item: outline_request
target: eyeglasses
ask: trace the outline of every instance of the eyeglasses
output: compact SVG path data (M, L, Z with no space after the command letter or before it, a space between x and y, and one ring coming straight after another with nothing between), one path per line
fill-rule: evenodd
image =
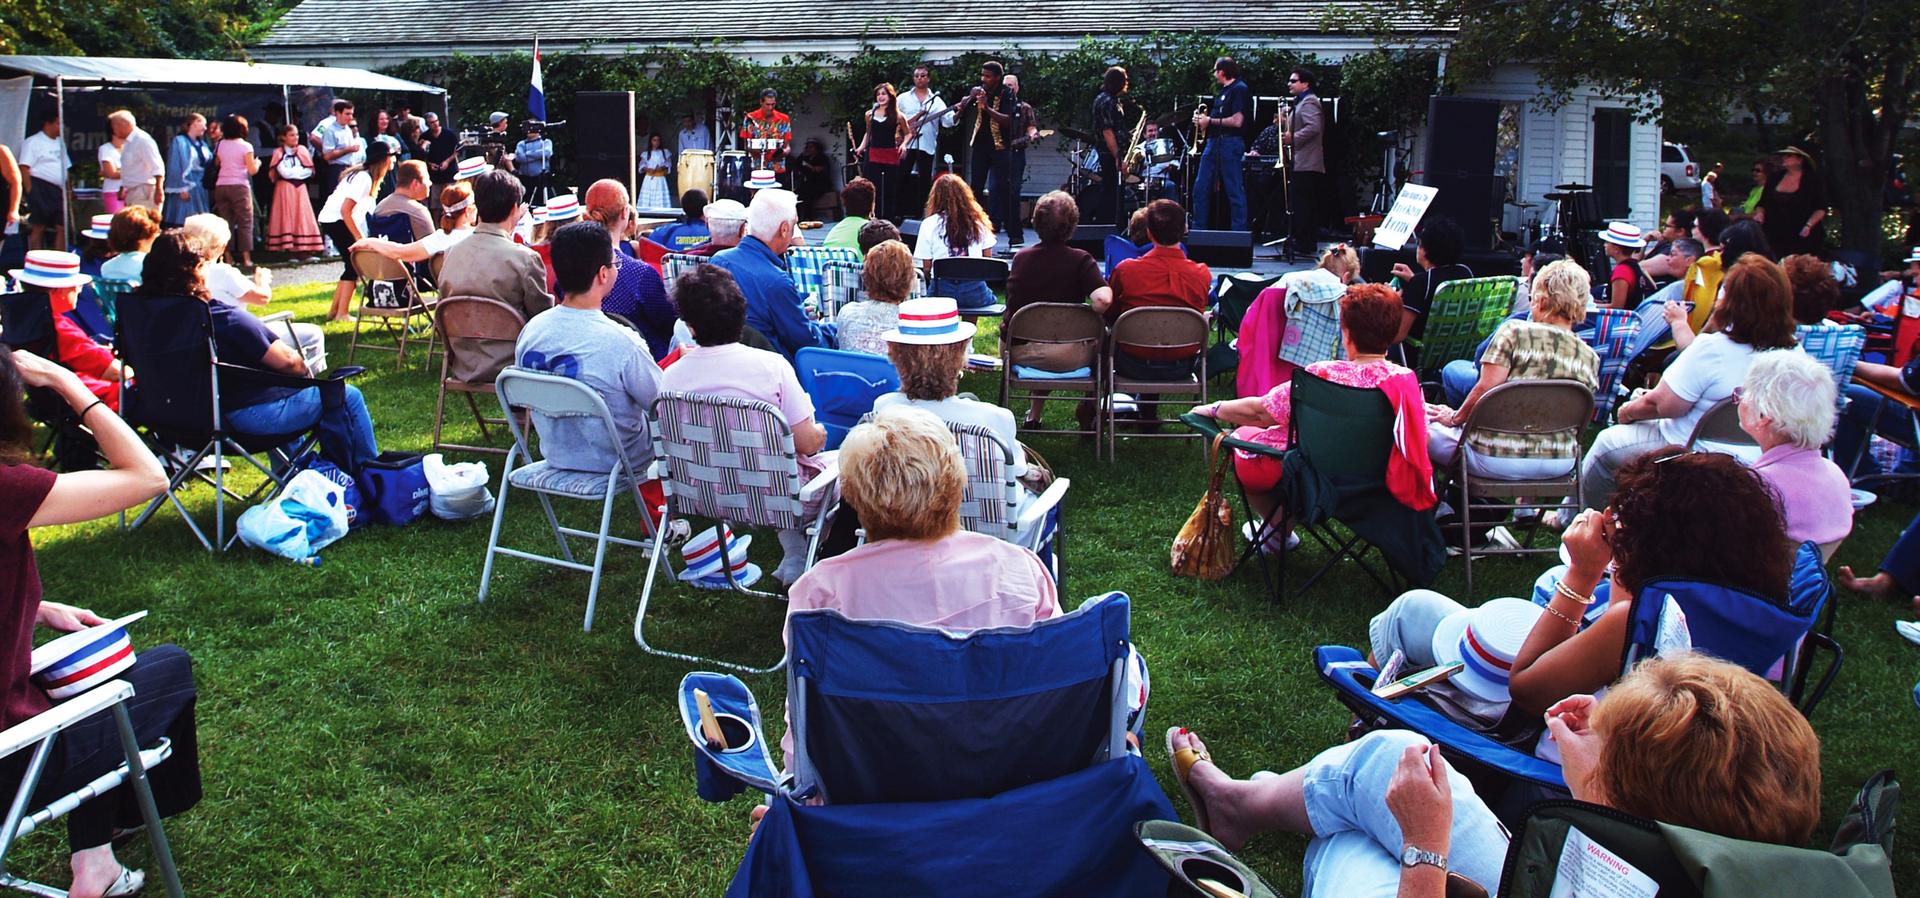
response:
M1290 84L1301 83L1300 79L1294 78L1289 78L1286 83Z

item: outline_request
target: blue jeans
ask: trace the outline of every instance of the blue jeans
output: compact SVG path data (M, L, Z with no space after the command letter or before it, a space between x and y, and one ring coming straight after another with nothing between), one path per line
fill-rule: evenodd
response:
M1847 406L1838 423L1833 441L1833 459L1844 469L1851 469L1856 456L1866 451L1869 435L1878 434L1911 441L1915 433L1912 413L1863 386L1851 384L1846 387ZM1920 459L1911 449L1902 449L1899 470L1904 472L1920 470ZM1881 473L1880 465L1869 452L1860 461L1857 474Z
M1477 362L1472 360L1459 359L1446 363L1440 373L1440 380L1447 404L1458 409L1477 382L1478 376Z
M995 304L995 296L992 290L984 281L940 278L933 280L930 295L953 298L961 310L984 308Z
M323 408L320 387L310 387L282 398L224 412L224 420L230 428L245 433L271 434L295 432L318 425L321 454L350 473L356 472L362 464L377 457L379 452L373 433L373 425L361 392L354 385L345 385L345 403L336 409Z
M1230 212L1230 230L1245 230L1247 225L1247 201L1243 181L1242 157L1244 153L1244 138L1237 136L1222 136L1208 138L1198 169L1192 201L1192 227L1196 229L1208 229L1212 188L1215 177L1219 178L1227 195Z
M1902 595L1920 595L1920 515L1916 515L1897 540L1881 563L1880 569L1892 576L1902 591Z

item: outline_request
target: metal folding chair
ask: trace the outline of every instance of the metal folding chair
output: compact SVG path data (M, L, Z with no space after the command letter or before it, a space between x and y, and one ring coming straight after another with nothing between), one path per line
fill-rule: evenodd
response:
M396 352L396 369L404 365L406 352L415 317L427 319L427 359L431 362L436 341L431 325L433 303L421 294L416 285L413 272L404 264L369 250L352 251L352 260L360 279L359 297L349 349L348 363L352 364L363 329L372 319L380 319L384 328L396 333L396 346L370 344L369 349ZM393 306L376 306L372 304L373 292L378 282L388 282L400 303Z
M1555 554L1557 546L1531 547L1532 529L1528 534L1528 544L1518 548L1475 548L1472 511L1508 511L1516 508L1547 509L1579 509L1585 505L1579 474L1582 453L1578 437L1592 416L1594 395L1584 384L1570 380L1509 381L1485 393L1470 411L1463 427L1455 474L1462 487L1463 502L1459 512L1467 593L1473 596L1473 560L1476 555ZM1574 452L1568 473L1557 477L1523 480L1505 480L1477 477L1469 473L1467 439L1475 433L1526 435L1572 434ZM1474 501L1478 499L1514 498L1520 500L1516 505Z
M1698 420L1685 445L1690 450L1704 443L1710 443L1732 447L1758 447L1758 441L1740 427L1738 409L1738 400L1731 396L1717 402Z
M488 424L505 424L504 419L488 417L480 410L475 395L495 393L494 379L465 380L452 376L451 370L466 344L481 345L503 343L513 346L525 324L525 318L519 310L497 299L472 296L443 297L434 307L434 321L443 343L439 384L435 406L432 446L437 450L451 450L504 454L507 450L492 446L468 445L442 441L444 403L449 390L464 395L483 439L491 439Z
M1002 402L1016 408L1020 399L1032 399L1037 392L1073 391L1086 394L1084 398L1071 400L1091 412L1084 418L1091 423L1091 430L1047 431L1092 436L1097 444L1102 434L1102 416L1098 413L1106 393L1105 322L1087 303L1046 303L1024 304L1005 320L1000 337ZM1082 363L1059 373L1018 365L1014 357L1019 345L1049 347L1049 351L1066 358L1061 364Z
M609 543L652 551L662 542L637 489L646 472L637 470L627 455L604 399L584 382L514 366L502 372L493 386L515 444L507 451L477 601L486 601L496 556L503 555L591 573L583 630L590 630ZM616 464L606 472L573 471L554 467L537 453L521 412L552 418L586 417L598 420L618 457ZM509 493L517 488L537 495L561 554L558 558L499 545ZM562 526L554 515L552 497L589 501L600 500L602 512L596 532ZM623 491L632 497L649 539L633 540L611 535L611 518L616 496ZM594 539L595 551L591 565L575 560L567 541L568 536Z
M1111 348L1106 354L1107 390L1132 394L1137 409L1175 403L1167 399L1143 400L1140 393L1196 396L1195 403L1204 404L1207 400L1207 366L1206 349L1210 329L1205 317L1199 310L1183 307L1141 307L1124 312L1115 322L1111 334ZM1117 372L1117 356L1129 350L1137 350L1191 353L1195 372L1182 379L1162 382L1124 377ZM1104 401L1109 461L1116 459L1118 420L1114 402ZM1190 438L1189 434L1141 433L1134 436L1156 438Z

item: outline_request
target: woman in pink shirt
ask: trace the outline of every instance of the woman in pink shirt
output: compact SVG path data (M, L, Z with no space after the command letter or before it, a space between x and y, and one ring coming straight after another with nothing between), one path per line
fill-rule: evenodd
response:
M1758 442L1763 452L1751 465L1776 495L1789 538L1796 543L1812 540L1828 556L1851 531L1853 520L1849 477L1820 451L1834 430L1837 386L1831 371L1821 362L1799 350L1775 350L1755 355L1742 386L1735 391L1741 427Z
M222 138L216 146L215 152L218 168L212 202L214 212L227 221L232 233L229 251L238 254L238 265L251 268L255 218L251 178L258 171L260 163L253 146L248 139L249 123L243 115L231 114L223 120L221 130Z

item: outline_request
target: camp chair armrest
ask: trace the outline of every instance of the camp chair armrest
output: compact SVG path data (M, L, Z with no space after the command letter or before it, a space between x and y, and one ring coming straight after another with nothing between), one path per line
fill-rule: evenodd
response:
M1216 419L1192 413L1182 414L1180 420L1188 426L1210 440L1226 431ZM1229 435L1222 442L1222 447L1246 451L1251 454L1266 456L1279 459L1284 457L1285 452L1268 445L1238 439Z
M803 502L808 502L837 486L838 468L836 459L827 463L825 469L802 487L797 497Z
M294 316L293 312L289 310L282 310L258 317L262 324L273 324L285 321L291 321Z
M1883 386L1862 379L1856 375L1852 378L1852 383L1866 388L1886 399L1903 406L1911 411L1920 412L1920 397L1913 396L1898 391L1890 390Z
M1016 521L1015 528L1017 532L1026 533L1038 527L1045 517L1062 503L1072 482L1066 478L1056 477L1045 490L1029 502Z
M0 757L10 756L132 697L135 689L126 680L112 680L80 695L57 704L50 709L0 732Z

